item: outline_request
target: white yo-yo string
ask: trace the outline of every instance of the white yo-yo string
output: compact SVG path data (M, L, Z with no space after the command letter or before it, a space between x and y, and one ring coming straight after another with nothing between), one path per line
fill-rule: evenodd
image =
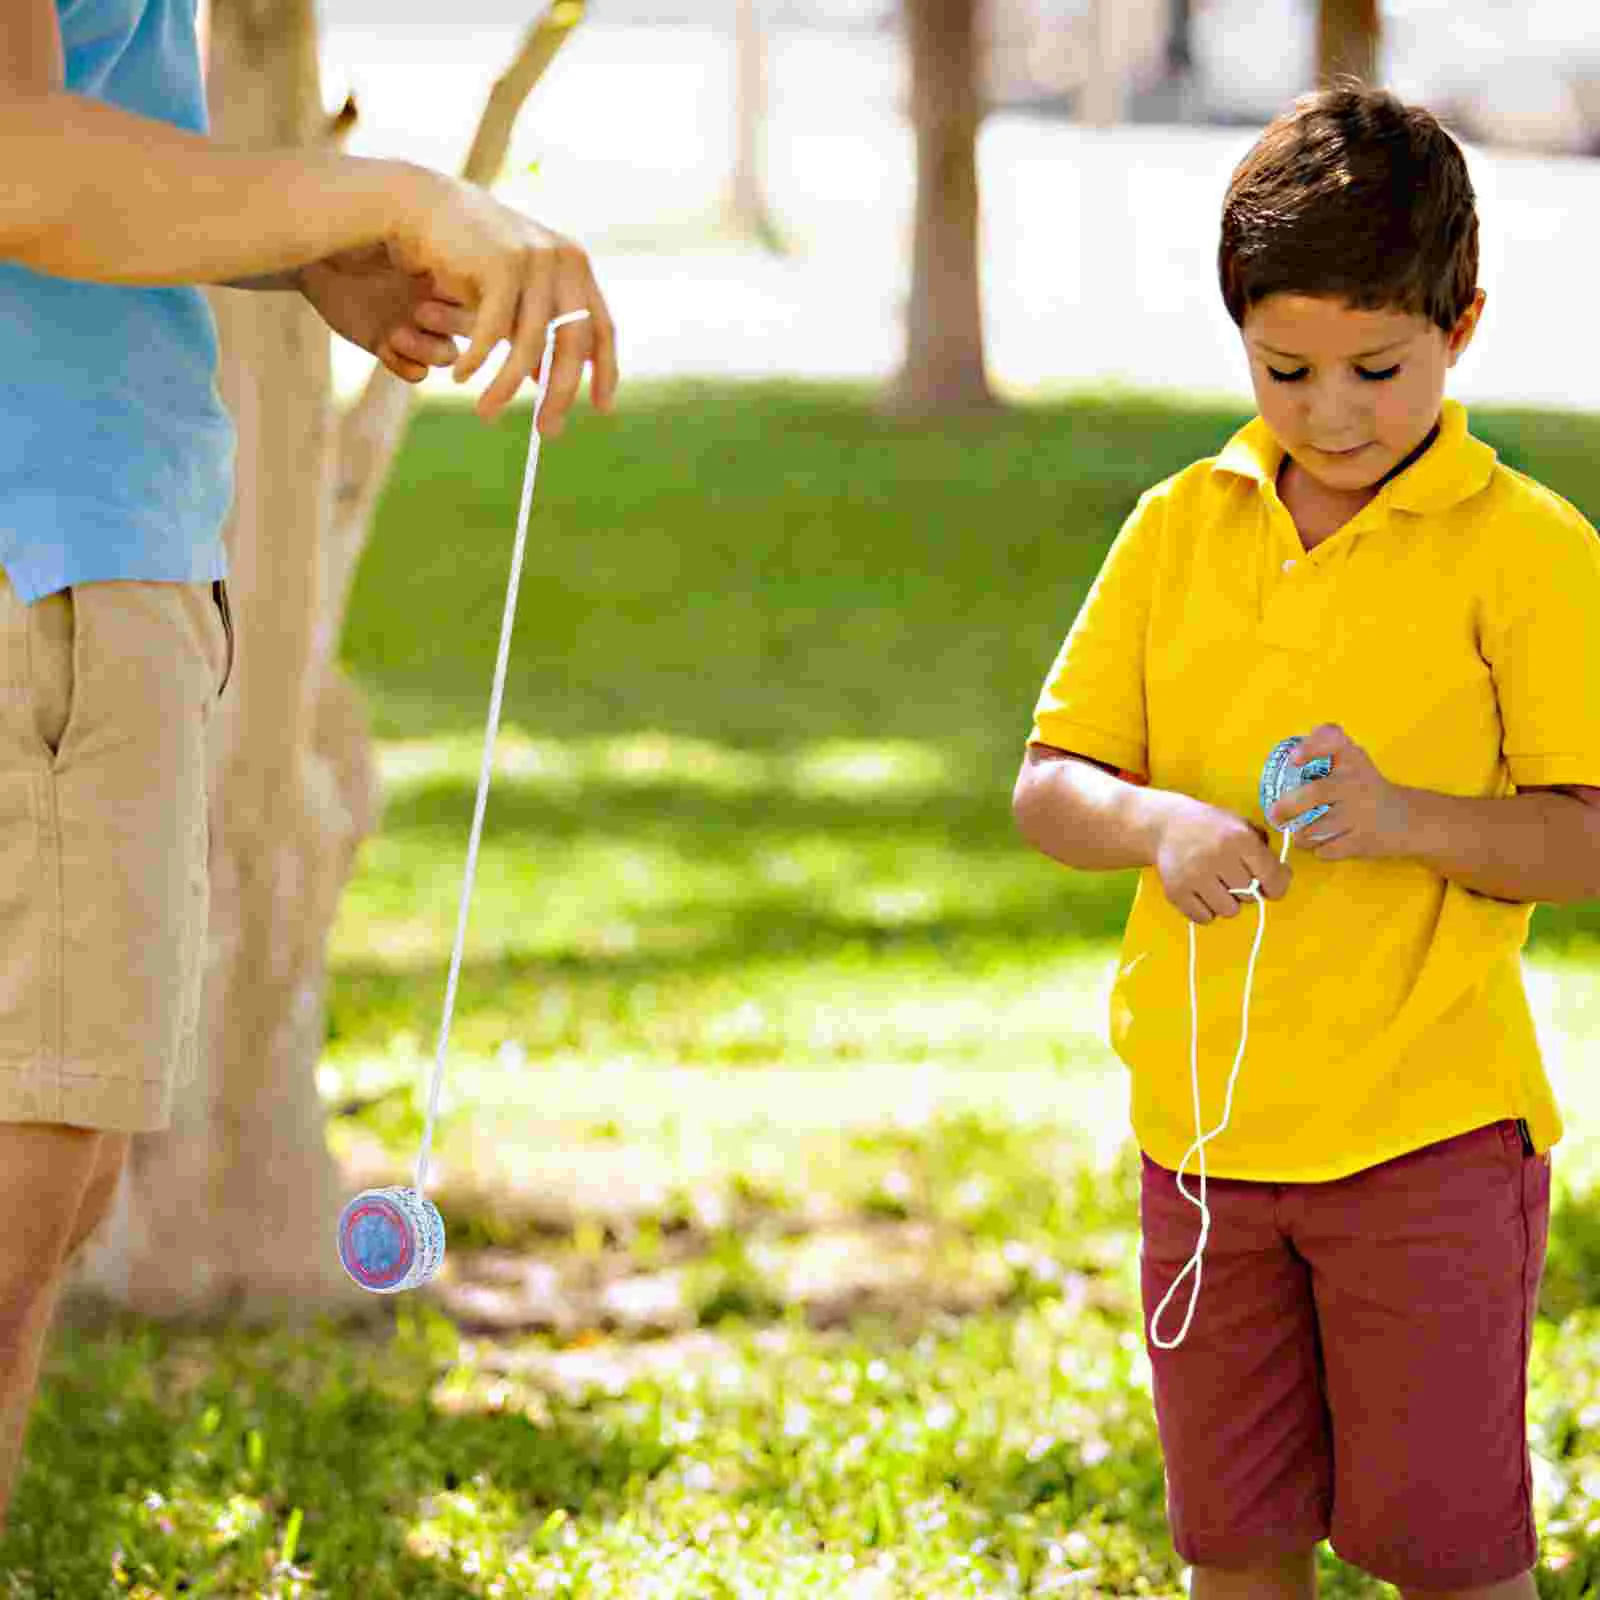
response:
M1191 1017L1191 1081L1196 1138L1182 1158L1176 1176L1177 1189L1200 1211L1200 1231L1195 1249L1150 1318L1150 1341L1158 1348L1172 1350L1183 1342L1193 1318L1201 1285L1204 1252L1212 1223L1207 1196L1206 1146L1228 1127L1233 1096L1248 1039L1249 1008L1255 966L1264 931L1265 900L1257 877L1247 887L1228 890L1234 897L1255 899L1258 907L1258 924L1247 967L1240 1044L1226 1084L1222 1120L1209 1132L1204 1132L1198 1073L1198 1011L1196 985L1196 924L1188 924L1189 960L1188 980ZM1262 809L1267 812L1282 793L1329 771L1332 763L1321 757L1298 770L1288 765L1287 757L1300 739L1284 740L1268 759L1262 778ZM1183 1325L1173 1339L1163 1339L1158 1330L1160 1319L1183 1281L1192 1274L1193 1281ZM1295 830L1325 813L1326 807L1317 807L1283 826L1279 862L1286 860ZM1190 1159L1198 1154L1199 1194L1194 1194L1185 1186L1184 1175Z
M434 1132L491 773L525 547L527 527L540 454L539 421L547 394L558 329L590 317L588 310L579 310L555 317L548 325L537 385L530 440L492 690L473 821L471 829L454 947L448 976L425 1126L415 1173L415 1191L424 1195Z

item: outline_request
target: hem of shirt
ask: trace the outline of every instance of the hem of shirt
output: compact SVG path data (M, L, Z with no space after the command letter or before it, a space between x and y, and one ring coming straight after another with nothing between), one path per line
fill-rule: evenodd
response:
M1402 1140L1399 1147L1356 1159L1309 1166L1297 1165L1293 1170L1274 1167L1271 1171L1219 1167L1208 1156L1206 1174L1208 1181L1215 1179L1268 1183L1325 1183L1347 1178L1443 1141L1460 1136L1503 1119L1541 1121L1535 1113L1510 1109L1494 1117L1475 1116L1462 1124L1446 1123L1442 1131L1432 1132L1416 1140ZM1137 1143L1143 1155L1167 1171L1176 1173L1183 1154L1191 1145L1192 1139L1170 1160L1155 1152L1135 1130ZM1559 1121L1547 1138L1543 1127L1530 1129L1537 1150L1541 1155L1561 1139L1564 1129ZM1199 1172L1193 1159L1185 1170L1185 1179Z
M1536 1108L1521 1114L1520 1119L1525 1123L1536 1154L1543 1155L1562 1139L1565 1132L1565 1123L1558 1104L1554 1104L1553 1095L1548 1118Z
M1567 754L1528 756L1507 760L1512 781L1520 791L1535 786L1547 786L1561 784L1600 787L1600 763L1593 754L1572 753Z
M1144 753L1139 746L1085 725L1051 717L1036 719L1028 743L1043 743L1100 761L1119 769L1137 773L1142 770Z
M130 581L185 583L215 582L229 577L227 551L220 538L190 549L157 553L144 560L128 556L116 560L107 553L76 555L65 550L49 552L44 560L31 557L28 551L16 556L0 557L0 565L19 600L26 606L64 589L95 582Z

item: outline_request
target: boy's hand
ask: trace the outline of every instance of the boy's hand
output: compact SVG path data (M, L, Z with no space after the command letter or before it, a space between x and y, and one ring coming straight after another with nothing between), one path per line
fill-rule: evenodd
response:
M1294 752L1290 762L1297 767L1320 755L1331 758L1333 766L1327 777L1309 782L1279 799L1268 814L1277 827L1320 805L1330 805L1331 811L1294 835L1295 848L1309 850L1320 860L1387 859L1407 855L1411 823L1406 789L1385 780L1367 753L1336 724L1322 724Z
M502 367L478 401L478 415L491 421L539 371L550 321L583 309L590 316L560 329L540 418L541 434L556 435L579 387L586 362L592 366L591 397L597 410L609 411L617 382L616 330L583 248L497 200L480 186L423 168L396 164L403 178L392 187L393 221L385 239L389 261L402 272L431 276L443 298L471 308L474 314L468 349L455 361L454 378L461 383L476 374L502 342L509 348Z
M1204 926L1219 917L1231 918L1241 914L1241 900L1229 891L1258 881L1265 899L1282 900L1292 883L1292 869L1277 860L1262 829L1224 809L1185 795L1174 795L1157 844L1155 865L1168 901L1192 922Z
M300 289L329 327L349 342L376 356L388 370L409 383L420 383L430 368L451 366L460 353L452 335L470 336L474 317L469 309L437 293L430 273L409 274L394 266L383 243L340 253L300 269Z

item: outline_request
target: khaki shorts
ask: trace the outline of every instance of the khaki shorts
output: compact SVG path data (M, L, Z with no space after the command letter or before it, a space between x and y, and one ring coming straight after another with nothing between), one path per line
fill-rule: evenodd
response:
M0 1121L64 1123L126 1133L169 1127L174 1090L192 1081L209 912L208 750L211 716L233 666L233 629L222 584L115 581L79 585L25 607L0 572Z

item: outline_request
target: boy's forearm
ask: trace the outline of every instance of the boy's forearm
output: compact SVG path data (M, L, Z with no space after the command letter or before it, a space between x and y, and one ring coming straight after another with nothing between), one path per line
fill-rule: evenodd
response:
M217 286L254 291L297 291L303 288L302 268L295 268L278 273L229 279Z
M1156 859L1161 831L1174 807L1186 801L1177 793L1133 785L1094 765L1076 759L1042 756L1034 751L1018 780L1013 798L1013 812L1020 831L1032 846L1064 865L1084 871L1110 871L1151 866Z
M1520 903L1569 904L1600 897L1600 811L1573 796L1551 792L1527 792L1508 797L1463 797L1417 788L1403 788L1408 808L1406 855L1462 887L1491 898Z
M269 278L338 252L378 242L422 203L422 187L436 176L408 163L350 156L334 150L244 151L86 97L60 92L12 97L0 104L0 155L7 173L0 187L0 256L51 276L130 285L223 284Z

